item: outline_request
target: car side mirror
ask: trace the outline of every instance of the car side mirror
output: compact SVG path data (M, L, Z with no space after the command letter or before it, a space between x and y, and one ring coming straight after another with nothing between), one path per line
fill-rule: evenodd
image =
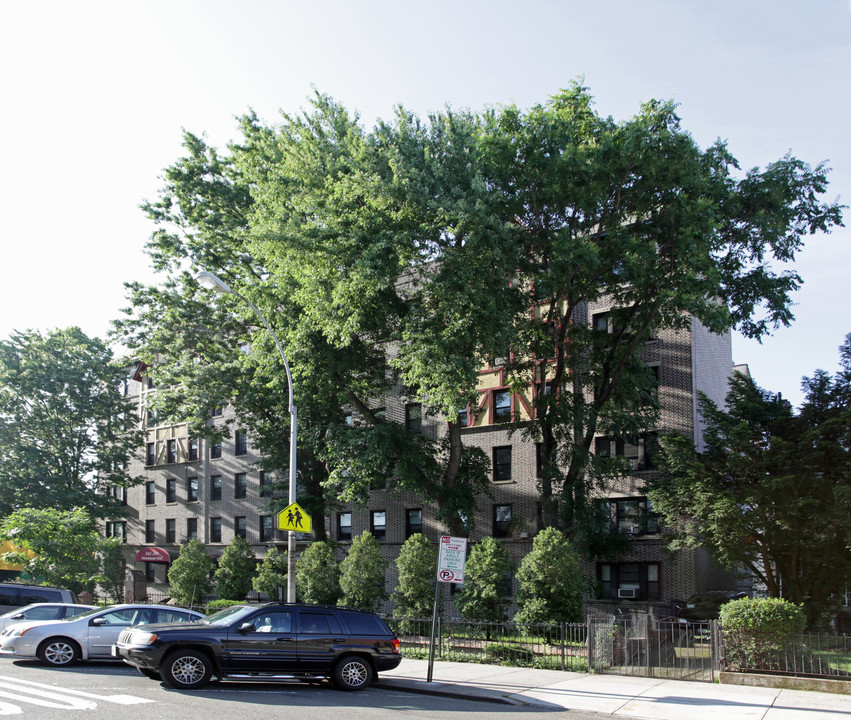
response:
M256 629L252 623L245 622L237 628L237 632L245 634L245 633L254 632Z
M101 617L98 617L91 620L91 625L99 626L107 624L107 622L105 618Z
M11 619L25 619L27 614L22 612L11 616Z

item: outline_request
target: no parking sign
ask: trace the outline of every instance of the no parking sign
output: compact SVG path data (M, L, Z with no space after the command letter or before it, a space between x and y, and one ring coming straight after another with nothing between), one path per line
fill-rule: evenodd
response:
M438 582L455 583L463 583L466 555L467 539L447 536L441 536L437 576Z

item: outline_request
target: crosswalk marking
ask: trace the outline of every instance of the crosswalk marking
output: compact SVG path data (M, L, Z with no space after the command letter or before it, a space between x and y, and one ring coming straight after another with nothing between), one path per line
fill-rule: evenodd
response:
M156 702L152 700L123 694L109 695L102 695L24 680L0 676L0 697L16 701L50 708L80 710L91 710L97 707L98 701L123 705ZM21 714L21 709L15 705L0 702L0 715Z

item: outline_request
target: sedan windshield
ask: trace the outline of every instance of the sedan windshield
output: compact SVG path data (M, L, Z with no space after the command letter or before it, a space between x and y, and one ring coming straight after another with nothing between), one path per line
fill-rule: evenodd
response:
M234 605L204 618L200 621L208 624L218 626L224 626L229 625L252 613L257 610L257 606Z

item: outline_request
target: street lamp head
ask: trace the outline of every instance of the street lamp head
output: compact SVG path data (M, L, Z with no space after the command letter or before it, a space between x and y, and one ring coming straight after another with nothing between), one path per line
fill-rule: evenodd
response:
M227 294L233 294L234 292L226 283L213 273L206 271L202 271L195 274L195 279L202 287Z

